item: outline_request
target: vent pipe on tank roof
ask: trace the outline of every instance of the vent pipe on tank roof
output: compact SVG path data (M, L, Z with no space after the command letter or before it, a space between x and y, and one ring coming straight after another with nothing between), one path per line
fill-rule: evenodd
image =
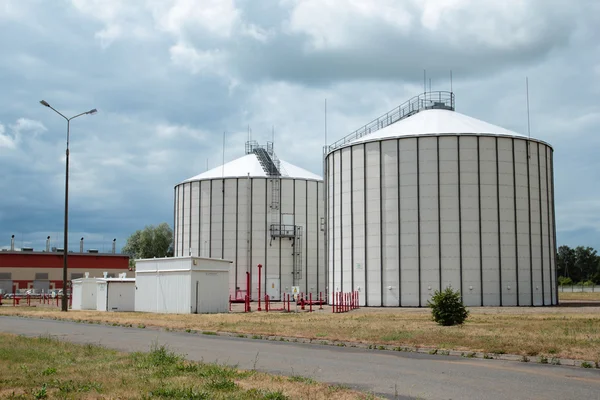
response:
M50 252L50 236L47 236L46 243L46 250L44 251L49 252Z
M14 239L15 235L12 235L11 238L11 245L10 250L13 251L15 250L15 241Z
M115 254L116 252L116 238L114 238L112 244L112 254Z
M83 253L84 249L84 240L83 236L80 240L80 253Z

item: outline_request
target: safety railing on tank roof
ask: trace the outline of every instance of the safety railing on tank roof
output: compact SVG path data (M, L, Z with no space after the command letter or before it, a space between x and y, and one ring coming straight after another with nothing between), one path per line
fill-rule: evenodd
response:
M426 109L440 109L455 110L455 100L453 92L443 91L435 91L431 92L425 92L412 98L390 111L330 145L324 147L325 154L364 136L386 127L392 124Z

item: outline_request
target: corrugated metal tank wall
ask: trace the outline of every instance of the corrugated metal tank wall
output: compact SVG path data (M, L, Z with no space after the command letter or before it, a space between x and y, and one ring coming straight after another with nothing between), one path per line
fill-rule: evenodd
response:
M280 279L280 293L290 293L293 282L293 241L288 238L271 238L270 229L271 222L272 178L251 177L242 178L211 179L181 183L175 187L174 216L174 236L175 256L197 256L229 259L233 261L229 289L232 297L236 297L236 287L244 291L246 287L246 270L252 265L252 299L257 300L257 265L262 263L262 293L264 294L268 279ZM324 234L321 230L321 219L324 214L323 193L323 181L287 178L283 176L280 180L279 201L279 222L291 217L294 224L303 227L302 244L302 266L301 277L297 283L301 291L317 296L319 292L324 292L326 287Z
M485 135L425 135L367 142L340 148L328 154L326 160L328 222L329 292L359 290L361 306L426 306L433 292L450 286L461 291L465 304L471 306L536 306L557 304L553 178L553 149L545 143L525 138Z

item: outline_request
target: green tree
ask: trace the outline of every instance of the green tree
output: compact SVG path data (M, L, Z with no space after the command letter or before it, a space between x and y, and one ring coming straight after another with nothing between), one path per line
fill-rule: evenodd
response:
M131 263L134 267L133 259L148 258L160 258L173 256L173 231L167 223L162 223L157 226L146 226L143 230L139 230L133 233L127 240L126 244L122 249L122 253L130 255Z
M432 310L432 316L434 321L441 325L445 326L462 325L467 318L469 314L461 299L460 291L451 290L453 289L449 287L442 291L436 290L430 301L428 301L428 305Z
M572 282L576 284L585 281L591 281L597 284L600 283L600 257L594 248L585 246L579 246L575 248L571 248L568 246L560 246L557 253L557 261L558 275L561 277L570 278Z

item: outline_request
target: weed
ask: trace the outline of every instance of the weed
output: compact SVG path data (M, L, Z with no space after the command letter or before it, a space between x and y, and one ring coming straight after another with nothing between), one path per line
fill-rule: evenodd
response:
M581 368L593 368L593 365L589 362L585 361L581 363Z
M438 349L433 349L429 351L429 354L432 355L436 355L438 353Z
M256 335L254 335L250 338L255 339L262 339L262 336Z
M47 376L52 375L57 373L56 368L50 367L49 367L42 371L42 375L45 376Z
M550 364L555 365L560 365L561 363L560 364L560 359L556 357L552 357L550 361Z
M305 377L298 375L293 375L289 377L289 380L293 382L299 382L311 384L315 384L316 382L315 380L311 378Z
M277 391L273 392L267 392L262 395L262 399L265 400L288 400L289 398L283 394L284 393L280 391Z
M543 356L540 356L539 362L543 364L548 364L548 359L547 357L542 355Z
M45 399L48 397L47 390L47 386L44 382L43 387L38 390L35 390L32 394L35 399Z
M378 346L378 350L386 350L385 346Z
M142 324L138 324L137 327L137 328L142 329L146 328L146 325Z
M237 336L236 334L236 337L241 338L247 338L247 335L242 334L238 334Z
M171 398L178 399L203 400L213 398L209 393L202 391L198 391L191 387L185 388L163 388L161 387L149 393L151 397Z
M441 355L449 356L450 354L451 353L447 350L443 350L438 353Z
M472 352L468 353L466 357L469 358L473 358L477 355L476 354L475 352Z
M225 391L232 391L237 388L237 384L232 380L226 377L222 376L215 376L206 383L205 387L212 390Z
M522 355L522 357L520 361L523 362L529 362L530 360L526 355Z
M489 355L488 353L484 353L483 358L486 359L493 359L493 356Z

